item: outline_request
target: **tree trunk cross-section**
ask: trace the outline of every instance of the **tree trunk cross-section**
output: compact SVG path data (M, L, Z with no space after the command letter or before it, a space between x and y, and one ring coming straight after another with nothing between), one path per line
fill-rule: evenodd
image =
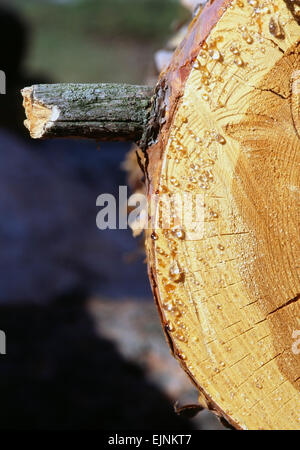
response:
M204 194L204 235L195 241L188 228L178 229L174 215L171 229L161 229L162 207L159 202L154 212L156 226L147 233L146 241L150 279L166 335L175 356L200 391L200 402L237 428L246 429L300 429L300 355L293 351L293 332L300 329L299 169L300 165L299 112L299 91L291 89L300 66L300 28L289 3L282 0L259 1L255 0L214 0L194 20L185 40L175 54L170 66L161 77L159 85L164 87L167 104L164 125L161 129L158 143L148 149L148 194L158 193L170 195L184 192Z
M153 203L151 226L145 233L149 276L165 334L172 352L198 389L200 405L210 409L237 429L300 429L300 346L295 345L300 332L300 276L299 203L300 183L300 39L299 0L211 0L204 10L196 15L183 42L176 51L169 67L161 76L152 99L152 89L143 87L104 87L100 85L74 85L34 86L23 91L28 126L33 137L77 136L104 139L130 139L140 142L145 154L145 170L149 205L153 194L167 195L198 194L203 198L204 223L203 234L196 237L177 212L172 214L170 227L163 228L163 202Z
M103 141L116 140L138 141L142 137L149 113L153 91L152 87L144 86L109 84L57 84L55 85L38 85L26 88L22 92L27 118L25 125L30 131L32 138L76 137L98 139Z

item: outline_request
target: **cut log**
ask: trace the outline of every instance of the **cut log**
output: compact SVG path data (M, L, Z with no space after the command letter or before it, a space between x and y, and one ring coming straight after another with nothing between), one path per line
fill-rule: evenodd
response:
M268 1L214 0L193 21L185 40L177 51L169 67L161 78L156 92L164 92L166 108L165 123L161 128L158 143L148 149L148 196L158 193L170 196L185 193L203 195L204 223L203 235L197 238L176 213L172 217L170 228L162 229L163 202L158 202L154 208L154 225L146 234L149 275L165 333L174 355L200 391L200 402L235 427L242 429L300 429L300 356L295 350L295 330L300 330L300 299L299 182L300 155L298 91L293 84L300 68L300 29L290 2L279 0Z
M182 44L178 48L168 68L161 76L151 103L151 90L143 91L128 115L127 101L123 102L116 119L109 117L109 126L104 125L110 105L101 106L103 91L84 87L65 96L65 87L35 87L24 91L29 127L34 137L74 136L115 139L118 132L124 139L140 140L143 148L148 197L152 207L150 228L145 232L149 276L167 340L174 355L199 390L201 405L214 411L222 420L239 429L300 429L300 344L296 340L300 332L300 255L299 222L300 127L299 110L300 31L297 2L280 0L213 0L195 17ZM158 194L172 199L187 196L189 203L183 214L192 216L196 195L201 198L201 209L194 219L201 229L196 235L193 226L180 216L180 209L171 211L170 224L164 228L164 201L151 202L152 196ZM118 89L109 98L118 101ZM131 132L126 127L133 122Z
M30 131L31 137L36 138L78 137L82 138L97 139L104 141L120 140L138 142L141 138L148 119L153 88L146 86L123 85L113 84L55 84L53 85L40 85L24 88L22 92L27 119L24 124Z

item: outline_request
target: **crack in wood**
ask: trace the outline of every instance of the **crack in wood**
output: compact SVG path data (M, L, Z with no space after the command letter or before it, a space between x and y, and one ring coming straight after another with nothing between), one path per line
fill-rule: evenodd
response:
M300 298L300 294L297 294L295 297L289 300L282 305L272 311L267 314L267 316L269 316L279 311L287 306L289 306L291 304L298 302L298 301Z

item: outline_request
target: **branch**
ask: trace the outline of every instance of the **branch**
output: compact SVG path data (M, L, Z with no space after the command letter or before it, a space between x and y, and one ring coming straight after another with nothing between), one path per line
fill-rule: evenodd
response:
M146 86L140 86L120 84L46 84L23 88L22 92L27 120L23 123L30 131L31 137L36 139L47 138L67 137L90 138L105 141L117 140L138 142L142 136L149 117L153 88Z

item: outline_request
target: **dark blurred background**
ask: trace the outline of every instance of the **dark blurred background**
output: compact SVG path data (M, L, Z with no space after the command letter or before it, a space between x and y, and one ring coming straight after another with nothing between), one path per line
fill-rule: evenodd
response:
M0 355L0 429L167 429L218 428L217 422L207 412L192 420L175 416L172 405L177 399L187 402L196 401L197 395L188 379L169 354L154 306L146 273L145 256L139 239L133 239L130 230L99 231L96 227L96 197L102 193L118 194L118 185L126 185L126 175L120 166L131 144L99 144L87 141L64 140L37 142L30 139L23 125L24 116L20 89L29 85L45 82L107 82L154 83L157 76L154 65L154 52L163 47L176 28L187 20L190 14L177 0L0 0L0 68L7 74L7 94L0 96L0 327L7 334L7 355Z

